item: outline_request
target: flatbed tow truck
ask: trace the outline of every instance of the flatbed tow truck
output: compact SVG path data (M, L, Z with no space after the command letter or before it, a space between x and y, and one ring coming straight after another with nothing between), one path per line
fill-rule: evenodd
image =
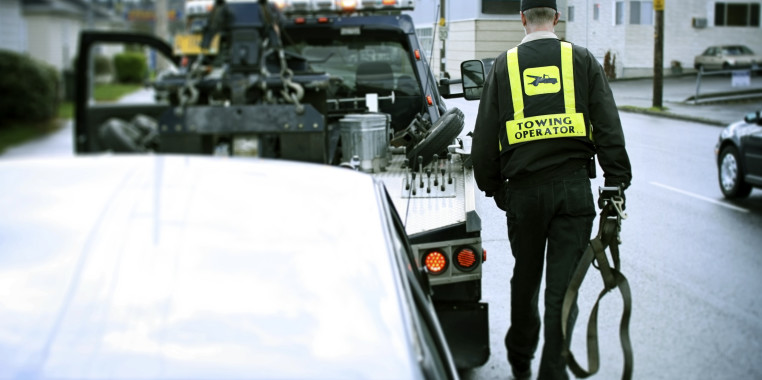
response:
M266 2L218 0L208 16L199 52L218 51L215 55L198 56L189 67L161 77L151 85L163 96L154 104L93 104L87 63L99 44L127 44L157 51L179 67L184 58L168 43L148 34L84 31L80 37L75 114L75 149L78 154L117 152L171 154L201 154L285 159L344 166L367 173L383 181L404 224L422 270L427 273L437 314L456 363L460 370L484 365L489 356L488 304L481 300L482 266L487 258L481 242L481 221L475 209L475 190L467 135L461 136L464 120L461 110L446 107L417 38L412 19L401 11L413 9L413 0L332 1L316 0Z

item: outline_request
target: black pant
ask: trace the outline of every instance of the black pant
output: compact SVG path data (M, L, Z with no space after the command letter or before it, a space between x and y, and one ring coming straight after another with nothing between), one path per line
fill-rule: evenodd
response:
M506 192L506 213L509 239L515 263L511 285L511 324L505 339L509 360L513 364L530 364L538 345L540 324L538 305L538 298L547 245L547 257L544 326L544 344L540 366L539 379L568 379L565 361L561 355L563 344L561 325L561 314L564 295L577 264L588 244L596 211L587 170L580 168L543 183L535 184L524 182L514 185L509 180ZM575 303L569 323L573 325L577 312Z

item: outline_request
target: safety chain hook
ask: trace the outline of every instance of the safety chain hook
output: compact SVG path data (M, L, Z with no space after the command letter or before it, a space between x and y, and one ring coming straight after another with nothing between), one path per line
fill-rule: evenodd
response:
M193 105L197 103L199 95L199 90L195 87L203 75L204 69L201 62L204 60L203 54L200 54L193 63L186 78L184 86L179 89L178 97L179 97L181 106Z
M624 201L623 197L619 196L613 196L611 199L611 203L616 211L618 215L619 218L623 220L627 218L628 215L626 213L625 214L623 209Z

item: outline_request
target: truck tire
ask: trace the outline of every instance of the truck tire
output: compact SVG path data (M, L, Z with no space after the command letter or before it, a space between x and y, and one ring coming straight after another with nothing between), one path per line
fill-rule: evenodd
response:
M418 164L417 160L419 156L423 158L422 165L427 166L433 159L433 155L441 153L446 154L447 148L460 133L464 126L464 115L460 109L453 107L446 112L438 119L427 133L425 137L408 152L407 156L413 168L417 168Z

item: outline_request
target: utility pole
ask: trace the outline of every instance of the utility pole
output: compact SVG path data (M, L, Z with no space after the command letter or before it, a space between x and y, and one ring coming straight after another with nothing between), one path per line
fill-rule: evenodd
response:
M165 41L170 41L168 22L168 0L155 0L154 23L154 34L158 37ZM156 55L156 69L161 70L167 67L167 62L154 51L151 53Z
M653 5L655 13L655 31L654 54L654 72L653 95L653 107L661 109L663 102L663 53L664 31L664 0L654 0Z
M441 42L440 55L440 78L444 78L445 72L446 74L445 43L447 36L448 32L446 22L446 12L445 8L446 0L440 0L440 4L439 37Z
M155 0L155 24L154 34L158 37L166 41L170 40L169 39L168 16L168 0Z

